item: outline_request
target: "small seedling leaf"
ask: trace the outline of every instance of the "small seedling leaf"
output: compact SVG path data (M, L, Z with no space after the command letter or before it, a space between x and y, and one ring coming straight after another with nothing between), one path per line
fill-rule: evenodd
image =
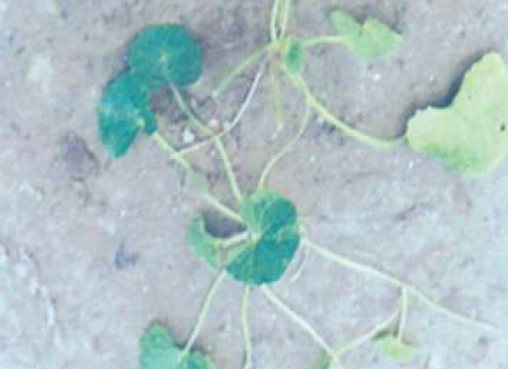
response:
M397 32L391 29L388 25L373 18L368 18L363 25L349 14L341 10L336 10L331 13L330 18L336 35L344 38L344 45L358 58L366 61L383 57L389 55L402 41L401 35Z
M401 340L392 334L388 334L378 338L377 342L380 348L384 354L394 359L401 361L410 361L414 356L416 352L416 346L406 343Z
M170 25L152 26L146 27L138 34L128 51L128 64L132 70L149 89L157 89L164 88L167 84L172 83L181 87L196 82L202 74L202 51L192 34L180 25L168 24Z
M302 42L296 38L292 37L287 38L287 43L284 49L284 66L292 73L297 73L303 68L305 60L305 48Z
M129 73L122 73L113 80L104 90L97 111L100 136L103 143L114 158L118 158L124 155L133 143L137 135L138 131L142 128L146 133L151 134L157 130L157 124L155 116L151 111L148 92L140 86L139 82L136 77Z
M469 177L487 174L501 164L508 150L508 72L501 56L496 53L489 53L473 66L466 75L459 92L449 107L441 109L431 107L417 112L409 121L407 135L409 143L415 151L428 155L442 161L445 165Z
M250 285L261 285L275 282L284 274L297 249L300 239L296 208L291 202L278 194L267 190L259 190L247 198L243 204L241 214L251 235L250 239L241 245L242 251L228 264L227 271L233 278Z
M180 350L176 345L173 338L165 327L159 324L154 324L149 327L141 338L140 347L140 365L141 369L164 369L175 368Z
M194 219L189 227L188 238L189 242L191 245L192 249L197 256L205 260L207 264L217 269L220 265L220 255L217 248L217 240L207 232L203 216L199 217Z
M330 18L333 27L335 31L336 35L341 36L355 38L360 37L362 30L362 26L353 16L348 13L341 10L335 10L330 14Z
M179 361L182 350L175 342L166 327L156 323L150 326L141 338L140 347L140 369L217 369L210 358L196 351L189 354L184 357Z

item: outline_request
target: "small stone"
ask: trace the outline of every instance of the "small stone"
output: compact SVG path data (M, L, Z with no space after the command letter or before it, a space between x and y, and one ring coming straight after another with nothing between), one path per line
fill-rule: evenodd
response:
M220 128L220 124L217 118L212 118L209 122L208 124L210 128L214 130L218 130Z
M68 132L59 140L60 152L60 158L63 163L66 172L72 180L80 182L84 181L88 178L98 175L99 169L99 162L88 146L85 140L72 132Z
M194 143L194 142L196 138L195 134L188 128L185 128L182 135L182 140L183 144L188 145Z
M115 267L119 270L123 270L127 269L136 265L138 261L139 255L138 253L130 252L126 249L125 245L122 243L115 252L114 263Z

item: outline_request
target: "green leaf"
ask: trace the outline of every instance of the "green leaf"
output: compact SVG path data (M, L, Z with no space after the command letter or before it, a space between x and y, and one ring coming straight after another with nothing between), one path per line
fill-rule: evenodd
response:
M379 338L377 341L378 344L384 354L390 357L400 361L410 361L414 356L416 352L416 346L406 343L402 341L390 333Z
M150 108L150 104L148 92L140 86L139 81L132 74L124 72L118 76L107 86L103 92L101 100L97 109L99 129L100 136L103 143L114 158L118 158L124 155L133 143L141 127L146 133L151 134L157 130L157 124L156 119Z
M401 35L385 24L376 19L369 17L363 25L349 14L341 10L336 10L331 13L330 18L332 24L336 35L344 38L344 44L357 58L364 60L370 60L383 57L389 55L402 41Z
M465 77L460 90L451 105L444 109L430 107L419 111L408 122L407 138L411 147L416 151L430 156L442 161L445 165L467 176L475 176L487 174L493 170L501 164L508 150L508 72L501 56L496 53L488 53L471 68Z
M250 234L249 240L244 242L239 246L243 250L227 265L227 271L235 279L250 285L259 285L276 282L284 274L297 249L300 239L296 208L290 201L271 191L259 190L247 198L242 205L241 213Z
M302 42L296 38L292 37L289 37L283 49L283 59L285 67L292 73L297 73L303 68L305 60L305 48Z
M220 255L217 248L217 240L207 232L203 216L194 219L189 228L188 239L194 253L199 257L204 259L208 264L214 268L218 268L220 265Z
M333 27L337 36L341 36L355 38L360 37L362 30L362 25L351 15L341 10L335 10L330 14L330 18Z
M153 26L147 27L140 32L130 46L128 52L128 64L133 71L149 89L160 89L171 83L181 87L196 82L202 74L202 50L190 32L180 25L168 24L170 25Z
M209 357L198 352L193 352L187 355L178 363L182 350L175 342L166 327L156 323L150 326L141 338L140 347L140 369L216 369L215 365Z
M176 345L173 338L165 327L159 324L154 324L148 328L142 337L140 344L140 365L141 369L166 369L175 368L179 356L180 350Z

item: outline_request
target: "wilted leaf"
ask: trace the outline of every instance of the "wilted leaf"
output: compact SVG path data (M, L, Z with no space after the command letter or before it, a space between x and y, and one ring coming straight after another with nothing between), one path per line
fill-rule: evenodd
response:
M232 260L227 267L227 271L236 279L250 285L260 285L275 282L284 274L297 249L300 240L296 209L290 201L273 192L262 190L256 192L246 199L242 207L241 213L250 234L250 239L239 246L244 250Z
M114 158L122 157L127 151L134 141L141 126L145 132L149 134L154 133L157 129L157 124L155 116L151 111L148 92L140 86L137 79L132 74L126 73L122 73L111 82L104 90L97 110L100 136L103 143Z
M153 324L147 329L142 338L140 344L140 369L217 369L209 357L198 352L192 352L186 356L178 363L182 350L175 342L166 328L159 324Z
M200 47L190 32L180 25L171 25L151 26L146 28L141 31L130 46L128 52L128 64L132 70L148 88L153 89L161 88L170 83L180 86L184 86L196 82L199 78L202 72L202 52Z
M444 162L448 166L468 176L475 176L489 173L502 163L508 149L508 72L501 56L496 53L489 53L476 63L466 75L459 92L449 107L441 109L431 107L417 112L409 121L407 135L409 143L414 150L436 158Z
M401 35L385 24L376 19L369 17L363 25L349 14L341 10L336 10L331 13L330 18L336 35L345 38L344 45L357 57L364 60L369 60L383 57L391 53L402 41Z
M416 350L415 346L404 342L399 339L392 334L388 334L379 338L377 341L383 353L392 358L402 361L410 361L414 357Z

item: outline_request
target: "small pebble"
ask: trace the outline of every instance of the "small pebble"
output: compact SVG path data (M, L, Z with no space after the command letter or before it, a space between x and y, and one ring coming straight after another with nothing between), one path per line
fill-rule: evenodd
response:
M208 124L210 128L212 128L214 130L218 130L220 128L220 124L217 118L212 118L209 122Z
M182 138L182 143L186 145L194 143L194 142L196 138L195 134L188 128L187 128L183 131Z

